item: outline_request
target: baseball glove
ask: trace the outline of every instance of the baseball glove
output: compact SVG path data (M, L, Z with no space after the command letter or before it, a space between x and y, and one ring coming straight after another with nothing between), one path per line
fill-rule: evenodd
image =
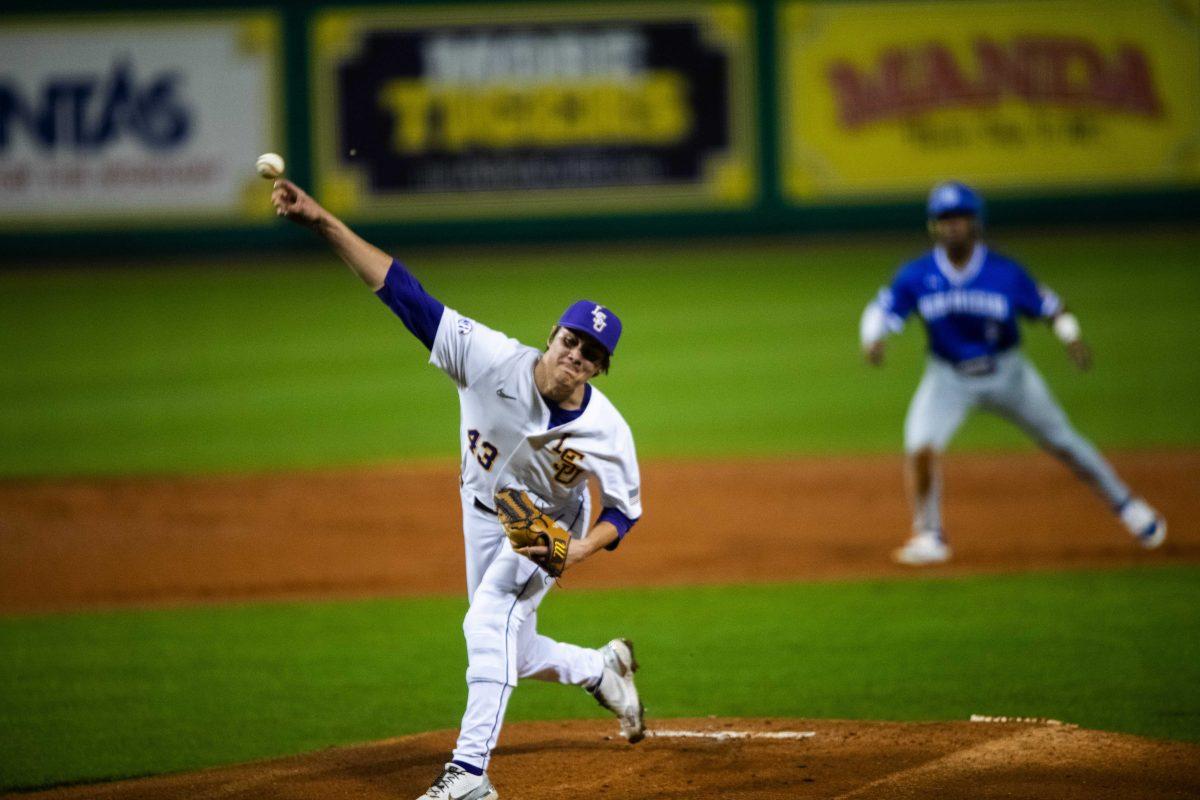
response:
M571 534L537 507L526 492L511 487L496 492L495 499L497 514L506 534L514 549L541 546L546 548L546 554L530 558L554 578L560 576L565 566Z

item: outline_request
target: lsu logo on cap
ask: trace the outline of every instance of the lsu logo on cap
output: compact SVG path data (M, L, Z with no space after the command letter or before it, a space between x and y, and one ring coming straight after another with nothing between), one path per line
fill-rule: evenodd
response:
M604 330L607 325L607 316L601 305L596 305L591 312L593 320L593 329L599 332Z
M563 327L581 332L596 339L608 353L612 354L621 335L622 323L616 313L593 300L587 299L580 299L567 308L560 318L558 324Z

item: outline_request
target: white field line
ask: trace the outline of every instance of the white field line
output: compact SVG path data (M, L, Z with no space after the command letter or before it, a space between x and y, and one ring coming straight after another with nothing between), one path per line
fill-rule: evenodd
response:
M721 741L736 739L764 739L787 740L811 738L817 734L812 731L789 731L767 732L739 731L702 731L680 730L647 730L647 736L659 738L695 738L710 739Z
M1053 719L1034 717L1006 716L994 716L978 714L973 714L969 717L971 722L997 723L1027 723L1074 728L1079 726Z

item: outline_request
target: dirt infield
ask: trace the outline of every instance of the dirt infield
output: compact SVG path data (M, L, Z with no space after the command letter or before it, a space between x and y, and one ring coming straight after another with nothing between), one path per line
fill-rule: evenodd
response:
M348 471L242 477L164 478L0 482L0 613L239 599L310 598L456 593L464 590L456 475L441 464ZM898 456L688 463L661 461L643 465L647 515L615 554L594 558L566 576L566 588L722 583L914 574L888 562L888 552L907 534L907 518ZM946 525L956 554L952 563L920 574L1200 561L1200 450L1116 455L1114 461L1125 478L1163 511L1170 521L1170 537L1160 552L1141 552L1100 501L1051 458L1040 454L951 456L946 475ZM749 542L744 533L752 523L756 537Z
M1200 791L1200 746L1041 724L956 722L911 724L817 720L705 720L665 720L650 729L658 734L633 747L613 737L613 722L581 721L508 725L488 775L506 800L552 798L677 799L858 798L1162 798L1195 797ZM442 731L275 760L175 775L21 795L29 800L194 800L203 798L300 800L387 799L416 797L428 787L454 740L454 732Z

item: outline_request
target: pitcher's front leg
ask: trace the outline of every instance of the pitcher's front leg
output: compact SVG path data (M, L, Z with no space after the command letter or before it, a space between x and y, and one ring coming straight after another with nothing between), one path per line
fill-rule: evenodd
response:
M529 560L506 548L489 567L474 595L463 624L468 656L467 680L468 700L453 758L454 762L472 769L484 770L499 737L507 704L518 681L519 653L519 634L524 624L535 612L538 604L553 583L549 576Z

